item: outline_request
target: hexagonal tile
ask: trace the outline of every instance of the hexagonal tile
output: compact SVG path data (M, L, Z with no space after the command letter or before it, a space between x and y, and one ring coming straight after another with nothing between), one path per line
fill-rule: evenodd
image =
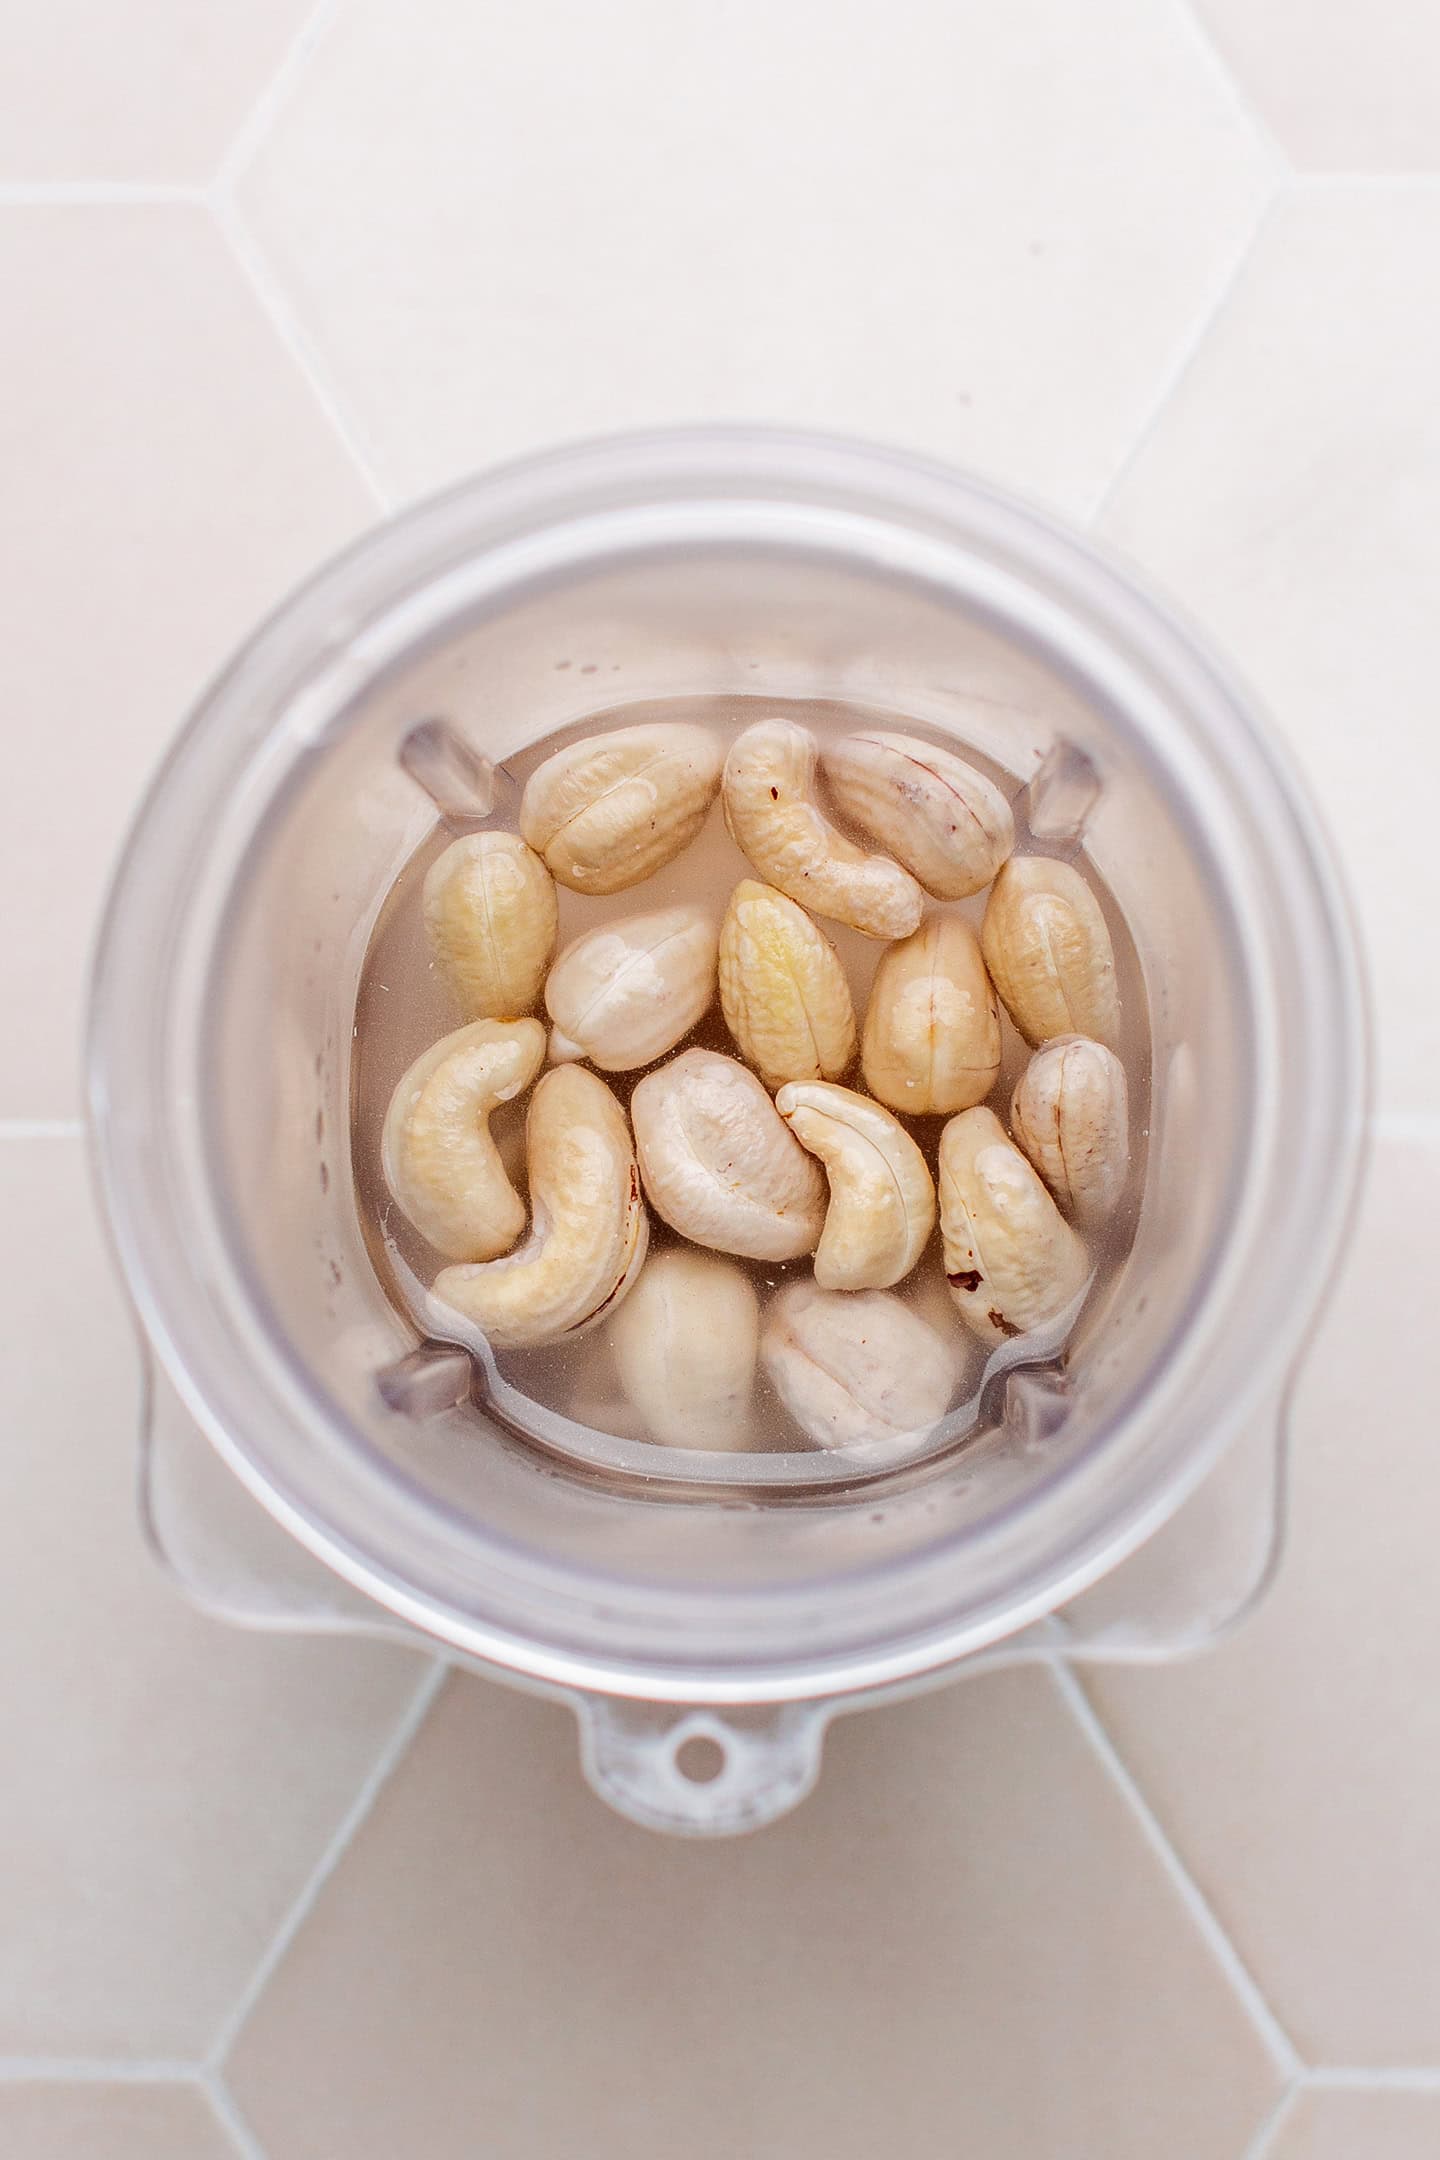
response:
M0 2148L8 2160L237 2160L236 2150L199 2088L187 2083L28 2082L0 2084Z
M0 2055L190 2058L202 2053L242 1990L415 1691L421 1667L408 1652L371 1645L247 1635L193 1615L143 1552L134 1507L135 1358L129 1324L91 1213L82 1148L72 1141L0 1141L0 1214L7 1226L0 1294L0 1429L6 1436L6 1502L0 1522L0 1635L7 1645L0 1711L4 1761L21 1771L0 1781L0 1897L6 1949L0 1961Z
M1429 1798L1440 1775L1440 1461L1435 1430L1440 1364L1435 1335L1434 1223L1440 1219L1440 1149L1381 1146L1344 1273L1303 1373L1293 1425L1293 1522L1278 1585L1256 1617L1215 1654L1167 1669L1099 1672L1087 1683L1114 1736L1253 1973L1309 2061L1381 2064L1440 2062L1440 1855Z
M1263 2160L1434 2160L1440 2149L1440 2091L1319 2090L1302 2091L1265 2154Z
M1315 784L1345 853L1373 967L1382 1024L1382 1098L1400 1108L1433 1109L1440 1058L1440 973L1416 961L1434 905L1433 851L1421 811L1440 796L1440 731L1435 727L1433 617L1440 576L1440 431L1434 385L1440 376L1440 191L1388 186L1352 191L1333 188L1287 200L1267 224L1235 292L1111 504L1103 526L1213 629L1271 706Z
M926 0L897 23L883 6L677 0L663 11L551 0L502 14L435 1L354 0L326 37L240 197L390 484L409 492L544 442L617 427L717 417L806 423L889 438L979 465L1076 509L1094 497L1247 237L1268 182L1269 161L1183 19L1144 0L1016 0L1001 12Z
M1434 170L1440 163L1440 18L1430 0L1389 0L1380 8L1358 0L1192 0L1239 85L1298 166L1330 170Z
M0 1062L0 1116L57 1117L72 1109L82 973L111 859L144 778L200 688L262 612L295 580L375 514L367 494L208 218L199 209L110 207L0 210L0 285L7 297L6 392L0 403L0 573L5 593L6 750L5 840L0 852L0 920L16 928L0 949L0 1004L25 1017Z
M816 1793L785 1821L744 1839L711 1843L660 1838L613 1817L580 1783L573 1721L559 1710L453 1677L243 2030L227 2076L272 2160L305 2160L322 2149L365 2160L421 2149L430 2160L471 2160L480 2123L487 2160L584 2153L586 2160L723 2160L764 2151L802 2160L981 2152L989 2159L1234 2160L1280 2082L1137 1827L1044 1673L992 1677L916 1702L840 1721Z
M25 10L23 35L17 19L5 43L5 66L0 78L0 182L204 183L273 75L309 9L308 0L246 0L245 6L196 10L191 0L67 0L47 0L46 6Z

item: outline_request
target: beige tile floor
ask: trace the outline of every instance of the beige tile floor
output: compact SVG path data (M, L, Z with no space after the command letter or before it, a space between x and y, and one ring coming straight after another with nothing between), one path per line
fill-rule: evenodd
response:
M187 0L0 0L0 275L6 300L0 447L7 772L0 857L1 1432L7 1454L0 1587L10 1651L0 1692L0 2150L7 2160L422 2160L887 2152L914 2160L1433 2160L1440 2147L1440 1632L1435 1223L1440 1207L1440 993L1429 928L1440 888L1427 811L1440 783L1433 630L1440 555L1440 18L1423 0L900 0L500 6L493 0L261 0L201 13ZM998 1676L838 1727L818 1794L787 1822L735 1846L677 1847L631 1830L587 1795L561 1715L379 1649L237 1637L189 1614L148 1566L132 1517L135 1360L85 1188L74 1072L84 956L107 866L139 787L189 698L267 601L380 511L484 459L612 424L713 416L804 420L873 433L970 463L1096 525L1216 631L1269 701L1336 826L1374 958L1382 1079L1370 1193L1299 1404L1293 1547L1271 1603L1223 1652L1181 1669L1071 1681L1039 1671Z

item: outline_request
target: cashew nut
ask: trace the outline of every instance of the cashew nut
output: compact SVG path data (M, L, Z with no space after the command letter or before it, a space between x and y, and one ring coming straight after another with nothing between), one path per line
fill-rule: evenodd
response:
M696 836L719 787L722 753L716 738L703 727L676 722L623 727L575 742L543 761L525 785L519 815L520 831L563 885L591 895L609 895L646 879L683 850Z
M913 936L891 947L880 960L866 1012L862 1045L862 1067L867 1087L881 1101L906 1114L951 1113L982 1101L996 1082L1001 1056L999 1006L973 928L959 916L931 915Z
M721 928L719 950L720 999L727 1025L745 1057L771 1089L798 1079L837 1079L849 1067L855 1052L856 1028L849 986L834 947L800 906L773 887L746 878L733 890Z
M992 781L949 751L905 734L868 729L842 739L822 753L821 766L832 797L841 814L882 845L935 897L956 900L977 892L989 883L1015 844L1013 820L1008 801Z
M652 1255L612 1326L611 1337L622 1385L655 1441L672 1446L710 1450L743 1450L752 1440L751 1404L758 1342L758 1306L754 1287L738 1267L713 1255L674 1249Z
M1102 910L1086 880L1073 866L1049 858L1012 856L998 872L982 925L982 947L990 975L1019 1032L1034 1046L1061 1034L1081 1033L1114 1049L1118 1040L1119 1010L1112 943Z
M986 1343L1029 1332L1058 1317L1083 1289L1091 1271L1085 1246L1060 1213L1037 1173L1008 1138L992 1110L975 1106L948 1122L939 1143L940 1209L946 1278L962 1318Z
M433 863L424 881L422 907L433 955L468 1017L512 1018L529 1012L536 1005L557 934L557 899L554 884L542 861L514 833L489 829L454 841Z
M788 1412L812 1441L828 1447L852 1446L926 1433L946 1414L964 1360L957 1349L898 1297L883 1291L833 1292L799 1281L781 1290L768 1309L760 1346L761 1365Z
M816 913L845 923L878 940L909 936L919 925L925 899L918 883L899 864L882 855L869 855L842 836L816 806L814 795L817 749L810 731L779 717L755 722L734 741L725 763L722 799L727 829L763 879Z
M776 1108L799 1140L826 1165L831 1195L813 1265L816 1284L827 1290L884 1289L901 1280L914 1267L933 1229L936 1209L935 1188L921 1150L889 1111L854 1091L826 1082L787 1083L776 1097Z
M433 1287L435 1298L477 1325L496 1349L532 1345L577 1332L624 1297L643 1261L648 1241L648 1223L625 1114L605 1083L582 1066L564 1065L547 1072L536 1086L528 1112L526 1134L532 1225L530 1239L514 1252L483 1265L458 1265L442 1270Z
M710 915L698 906L680 906L601 925L574 940L560 954L546 984L545 1005L554 1024L549 1053L555 1062L585 1058L604 1071L634 1070L663 1055L694 1027L714 999L718 935Z
M386 1185L405 1216L438 1252L451 1260L487 1261L509 1250L523 1230L526 1212L508 1177L488 1128L492 1110L520 1094L539 1070L544 1054L544 1030L536 1020L484 1020L469 1024L440 1040L412 1065L395 1088L384 1123L380 1150Z
M1126 1076L1119 1059L1104 1046L1077 1035L1055 1038L1035 1052L1014 1091L1010 1124L1015 1138L1066 1214L1085 1228L1097 1227L1113 1210L1123 1192L1128 1166L1128 1108Z
M663 1220L697 1245L773 1262L813 1252L824 1222L824 1180L818 1168L788 1130L758 1079L737 1060L694 1048L638 1082L631 1103L639 1163L647 1195Z

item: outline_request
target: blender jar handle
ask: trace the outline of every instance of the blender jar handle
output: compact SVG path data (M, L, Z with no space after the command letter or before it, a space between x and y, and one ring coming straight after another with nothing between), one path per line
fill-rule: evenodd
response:
M660 1705L584 1694L575 1698L584 1775L598 1797L641 1827L692 1837L733 1835L761 1827L788 1813L812 1788L818 1776L829 1708L813 1703L741 1710Z

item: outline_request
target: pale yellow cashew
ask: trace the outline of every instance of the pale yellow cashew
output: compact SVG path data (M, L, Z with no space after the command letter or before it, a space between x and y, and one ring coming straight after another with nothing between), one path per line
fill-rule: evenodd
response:
M959 899L977 892L990 882L1014 845L1013 817L1007 799L992 781L946 749L904 734L868 729L846 737L825 751L820 763L832 797L841 814L880 843L938 899Z
M814 802L817 747L809 731L781 717L753 723L732 745L725 765L721 796L727 828L762 878L801 905L877 939L905 938L919 926L925 900L921 887L907 871L886 856L866 853L839 833Z
M558 909L554 882L542 861L519 837L506 831L488 830L456 840L439 856L425 877L422 899L424 921L435 961L468 1017L512 1018L530 1012L536 1005L556 940Z
M438 1252L450 1260L486 1261L508 1251L524 1229L525 1210L506 1173L488 1127L492 1112L528 1087L544 1059L545 1035L537 1020L478 1020L443 1038L412 1065L394 1090L383 1128L381 1154L386 1184L404 1215Z
M984 957L993 982L1019 1032L1034 1046L1063 1034L1081 1033L1114 1050L1119 1035L1119 1004L1112 943L1103 912L1087 881L1072 865L1047 858L1012 856L998 873L987 906L981 933Z
M1128 1090L1123 1066L1111 1050L1080 1035L1055 1038L1034 1053L1014 1092L1011 1109L1011 1132L1065 1213L1085 1228L1097 1227L1113 1211L1124 1188L1128 1166Z
M952 1119L941 1134L939 1198L946 1278L962 1318L983 1341L994 1344L1057 1319L1085 1288L1091 1265L1084 1243L1064 1219L1043 1182L989 1109L975 1106Z
M799 1141L825 1164L831 1196L815 1258L815 1282L824 1290L884 1289L901 1280L915 1265L935 1225L935 1188L921 1150L889 1111L858 1093L830 1083L790 1083L779 1091L775 1106Z
M549 1070L534 1089L527 1120L527 1160L532 1211L532 1235L519 1250L481 1266L451 1266L436 1278L433 1295L477 1326L496 1349L548 1342L575 1332L614 1308L632 1284L644 1258L649 1230L626 1114L603 1081L581 1066L565 1065Z
M718 790L722 758L719 743L706 728L684 723L659 723L620 728L577 741L544 760L525 785L519 816L521 833L563 885L594 896L615 893L649 877L693 841Z
M806 1079L838 1079L853 1061L856 1043L855 1017L846 976L833 946L803 908L773 887L746 878L733 889L721 928L719 951L720 996L726 1022L741 1051L769 1087Z
M931 915L912 937L890 947L879 962L866 1012L862 1044L862 1067L866 1085L881 1102L908 1115L948 1114L981 1102L996 1082L1001 1058L1001 1033L998 1002L974 930L959 916Z
M654 1441L673 1446L710 1450L742 1450L753 1443L752 1397L758 1342L758 1304L754 1287L739 1267L712 1254L674 1249L652 1255L614 1322L611 1338L622 1385Z

